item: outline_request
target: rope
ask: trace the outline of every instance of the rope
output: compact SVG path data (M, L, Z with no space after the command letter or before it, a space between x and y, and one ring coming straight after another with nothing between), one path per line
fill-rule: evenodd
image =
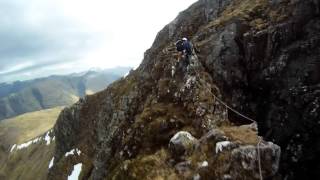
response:
M262 173L261 163L260 154L260 145L262 138L259 137L259 141L257 145L258 158L258 162L259 170L260 180L263 180Z
M257 122L256 121L242 114L236 110L232 108L225 103L212 93L212 94L219 102L232 111L240 116L253 122ZM260 138L259 136L259 141L257 145L258 161L259 172L260 180L263 180L262 171L261 164L260 149L260 144L262 140L261 136Z
M256 121L242 114L236 110L232 108L225 103L220 99L212 93L212 94L219 102L232 111L242 117L253 122L257 122Z
M258 123L256 122L258 121L253 120L253 119L246 116L240 113L240 112L229 106L223 101L220 99L215 95L211 92L211 93L215 98L217 100L228 109L232 111L238 115L252 122ZM258 161L259 172L260 180L263 180L261 164L260 149L260 144L262 140L261 136L260 138L259 136L259 141L257 145ZM199 76L199 73L197 71L196 76ZM201 79L199 77L197 78Z
M240 116L253 122L257 122L256 121L242 114L236 110L227 105L227 104L220 99L212 93L213 96L222 104L227 108L229 109ZM260 144L262 140L261 136L260 138L259 136L259 141L257 145L258 158L258 162L259 172L260 180L263 180L262 171L261 164L260 149Z

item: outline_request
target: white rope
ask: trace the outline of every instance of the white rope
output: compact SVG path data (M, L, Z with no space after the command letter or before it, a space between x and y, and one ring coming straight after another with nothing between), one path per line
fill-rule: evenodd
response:
M253 122L257 122L256 121L242 114L236 110L232 108L225 103L212 93L212 94L219 102L232 111L240 116ZM263 139L259 137L259 141L257 145L258 161L259 172L260 180L263 180L262 171L261 164L260 149L260 144L262 140Z
M260 152L260 145L262 138L259 137L259 141L257 145L258 158L258 162L259 170L260 180L263 180L262 171L261 165Z
M232 111L240 116L253 122L257 122L256 121L242 114L236 110L232 108L225 103L212 93L212 94L219 102Z
M251 121L252 122L258 123L256 122L258 121L253 120L253 119L246 116L242 114L233 108L229 106L215 95L211 92L211 93L215 98L217 100L223 105L227 108L235 113L240 116L246 119ZM260 149L260 144L262 140L261 136L260 138L259 136L259 141L257 145L258 160L258 164L259 170L260 180L263 180L261 164ZM196 75L199 76L199 74L197 71Z
M242 114L236 110L227 105L227 104L220 99L212 93L212 94L219 102L232 111L240 116L253 122L258 122ZM259 172L260 180L263 180L262 171L261 164L260 149L260 144L262 140L263 139L259 137L259 141L257 145L258 161Z

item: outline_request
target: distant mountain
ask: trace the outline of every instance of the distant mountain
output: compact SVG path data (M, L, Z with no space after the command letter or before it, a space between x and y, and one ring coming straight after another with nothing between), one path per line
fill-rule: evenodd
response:
M59 106L70 105L79 99L77 98L100 91L107 87L107 85L121 77L131 69L128 67L119 67L117 68L102 70L91 70L86 72L60 76L55 75L43 78L25 81L18 81L10 84L6 83L0 83L0 120L12 117L20 114Z

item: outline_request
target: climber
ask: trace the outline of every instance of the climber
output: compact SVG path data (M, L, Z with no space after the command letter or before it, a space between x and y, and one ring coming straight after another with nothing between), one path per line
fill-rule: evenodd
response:
M192 55L192 46L190 42L189 42L187 38L183 37L185 38L182 38L184 50L184 53L187 58Z
M190 57L192 54L192 46L190 42L189 42L187 38L183 37L185 38L183 38L179 40L175 43L177 51L182 53L181 54L184 56L184 59L182 63L183 63L186 68L190 63Z
M188 39L184 37L185 38L183 38L179 40L175 43L177 51L181 52L184 55L188 57L191 55L192 55L192 46L190 42L189 43Z

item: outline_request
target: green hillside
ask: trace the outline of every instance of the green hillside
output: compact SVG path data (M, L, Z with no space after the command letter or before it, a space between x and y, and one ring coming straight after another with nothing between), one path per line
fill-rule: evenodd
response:
M104 89L112 82L122 77L131 68L125 68L117 68L101 71L90 71L83 73L73 74L62 76L52 76L44 78L20 82L20 81L9 84L4 83L0 84L0 120L12 117L28 112L39 111L37 110L52 108L58 106L70 105L76 102L81 97L83 97L87 94L92 94Z
M25 179L33 179L38 180L45 179L48 169L48 165L53 156L54 144L53 136L51 133L47 133L54 125L63 107L58 107L54 108L28 113L12 118L0 121L0 179L12 180ZM35 139L39 139L39 141L32 143L26 148L11 148L15 145L16 146L29 142ZM46 138L50 136L50 143L46 142Z
M27 141L32 139L44 133L53 127L59 114L64 107L55 107L57 108L48 109L24 114L13 118L0 121L0 142L2 149L7 150L14 144L20 144Z

